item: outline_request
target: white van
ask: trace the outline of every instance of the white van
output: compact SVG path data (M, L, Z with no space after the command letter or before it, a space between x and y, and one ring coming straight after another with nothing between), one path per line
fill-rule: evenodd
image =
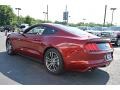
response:
M20 28L22 32L26 30L29 26L29 24L22 24L21 23Z

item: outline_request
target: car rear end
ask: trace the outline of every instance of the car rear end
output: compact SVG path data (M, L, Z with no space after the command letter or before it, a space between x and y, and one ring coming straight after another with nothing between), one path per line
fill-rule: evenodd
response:
M68 33L68 36L62 36L60 40L62 41L58 46L60 52L61 52L64 62L64 67L66 70L81 71L83 72L89 70L100 67L105 67L107 66L112 62L113 58L113 50L112 45L111 45L109 40L107 39L103 39L97 36L86 32L81 30L74 27L62 26L60 26L58 27L65 31L64 33Z
M109 66L108 65L112 62L113 58L113 50L112 46L108 40L97 39L95 40L96 39L93 39L89 40L85 40L87 41L78 47L74 48L74 49L69 56L70 57L66 59L68 59L67 62L68 60L67 65L67 66L71 71L71 69L77 71L82 71L82 72L95 69L96 68Z

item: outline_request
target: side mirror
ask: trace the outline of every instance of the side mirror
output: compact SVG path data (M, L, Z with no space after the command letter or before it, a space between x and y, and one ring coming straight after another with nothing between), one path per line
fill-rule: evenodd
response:
M18 30L18 32L19 34L24 35L24 32L22 30Z
M20 35L24 36L25 38L25 36L24 32L20 32Z

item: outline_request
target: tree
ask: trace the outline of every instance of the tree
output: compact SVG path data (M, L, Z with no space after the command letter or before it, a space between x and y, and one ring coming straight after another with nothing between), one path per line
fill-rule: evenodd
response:
M26 15L24 23L26 23L30 25L31 25L33 20L35 19L31 18L33 17L27 16Z
M20 24L25 23L25 17L21 16L19 16L19 22L18 23Z
M32 25L37 24L44 23L44 21L37 19L33 19L32 21Z
M13 12L12 8L8 5L0 5L0 25L11 25L14 19L15 15Z

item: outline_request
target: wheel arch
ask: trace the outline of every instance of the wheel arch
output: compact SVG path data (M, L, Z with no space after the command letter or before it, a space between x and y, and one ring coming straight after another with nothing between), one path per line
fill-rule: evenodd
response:
M64 63L65 62L62 54L62 50L58 48L53 46L50 46L48 47L44 50L43 57L43 61L44 59L45 52L47 51L47 50L52 48L57 50L60 54L63 60L63 65Z
M44 51L44 56L45 58L45 52L50 49L54 50L52 51L57 51L58 54L59 52L60 60L59 62L60 64L58 71L53 73L53 72L51 73L56 74L60 74L64 72L65 68L65 64L62 54L59 50L60 49L55 47L49 46L51 47L47 47ZM44 59L43 60L44 64L46 64L46 60ZM49 71L46 65L47 70L50 72L50 69Z
M62 53L61 50L56 47L52 46L50 46L46 48L45 49L43 53L43 57L45 54L45 53L47 50L52 48L57 50L61 55L62 57Z

